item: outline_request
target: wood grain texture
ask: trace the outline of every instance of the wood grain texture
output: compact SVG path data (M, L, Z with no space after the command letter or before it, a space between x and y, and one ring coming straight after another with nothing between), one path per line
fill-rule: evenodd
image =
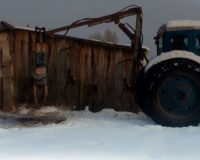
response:
M133 58L132 50L128 47L80 39L67 37L67 39L57 36L48 39L47 49L48 51L48 64L47 69L49 93L47 100L48 105L61 105L69 107L69 108L84 109L85 106L90 106L91 111L98 111L104 108L113 108L117 110L130 111L138 111L137 106L134 101L134 95L131 93L124 90L124 79L127 79L130 84L132 62L120 63L122 61ZM0 34L0 50L3 54L3 61L6 59L12 62L9 68L2 70L6 73L9 74L7 80L3 83L3 87L9 90L9 87L13 88L12 97L10 92L3 98L7 101L11 100L15 102L15 106L25 103L32 104L32 85L33 61L32 56L33 52L36 48L36 40L35 33L33 32L22 30L18 30L14 32L7 32L6 35ZM3 104L0 109L7 107L10 104ZM0 90L2 90L1 85L0 86ZM6 77L5 74L3 80Z

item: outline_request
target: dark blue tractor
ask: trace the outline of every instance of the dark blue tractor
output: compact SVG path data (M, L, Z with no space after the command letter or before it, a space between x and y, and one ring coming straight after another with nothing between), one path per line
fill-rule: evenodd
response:
M158 55L149 62L141 73L140 78L138 78L137 92L136 96L139 105L145 113L149 116L155 121L160 124L168 126L179 126L198 125L200 122L200 21L170 21L159 28L155 41L157 46L157 53Z

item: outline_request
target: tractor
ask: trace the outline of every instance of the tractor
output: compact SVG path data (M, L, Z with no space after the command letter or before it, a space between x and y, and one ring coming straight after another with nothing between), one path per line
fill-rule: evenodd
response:
M137 100L139 105L145 113L149 116L155 121L160 124L168 126L179 126L198 125L200 118L200 100L199 102L200 89L200 21L188 21L181 20L177 21L170 21L160 27L155 38L155 43L157 47L157 56L148 63L143 70L140 71L140 75L138 79L137 88Z

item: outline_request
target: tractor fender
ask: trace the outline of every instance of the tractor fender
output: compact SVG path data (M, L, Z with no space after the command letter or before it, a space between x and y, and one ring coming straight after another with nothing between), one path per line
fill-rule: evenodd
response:
M200 56L198 56L191 52L186 51L174 50L175 51L171 51L169 52L163 53L160 55L152 59L145 67L145 72L146 72L153 66L161 62L171 59L179 58L183 58L186 59L191 60L200 64Z

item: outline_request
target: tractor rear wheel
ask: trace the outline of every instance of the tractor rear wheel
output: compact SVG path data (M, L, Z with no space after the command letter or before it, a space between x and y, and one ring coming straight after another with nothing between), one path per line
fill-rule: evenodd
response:
M175 58L164 61L152 66L150 69L143 74L143 78L140 81L141 90L138 89L138 97L143 97L138 101L139 105L145 113L158 123L162 125L169 126L179 126L198 125L200 121L200 64L191 60L186 59L182 58Z

